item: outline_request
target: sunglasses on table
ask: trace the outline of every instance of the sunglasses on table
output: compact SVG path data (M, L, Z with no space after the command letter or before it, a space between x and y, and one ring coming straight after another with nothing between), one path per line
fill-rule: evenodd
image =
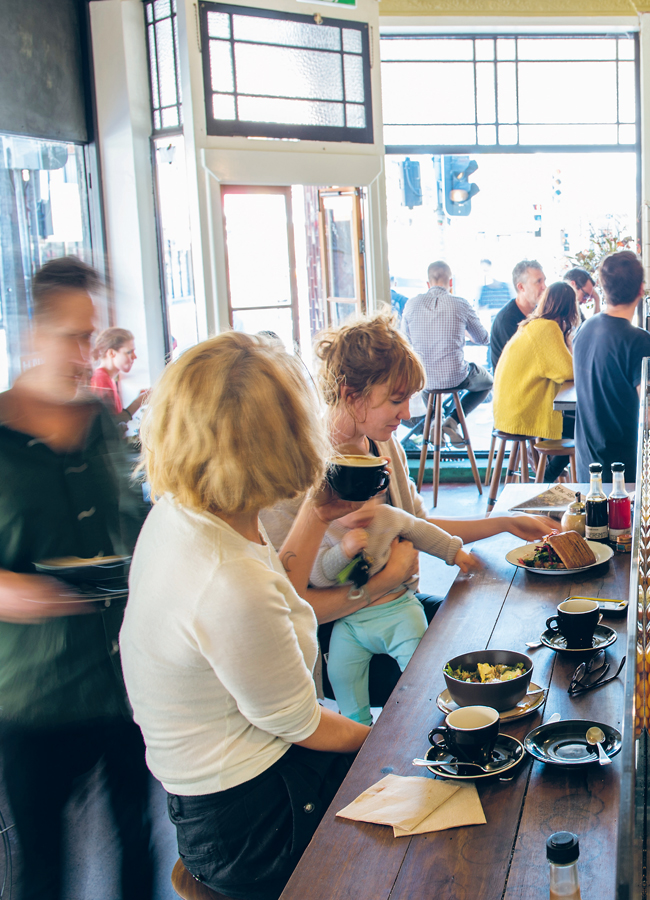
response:
M593 688L600 687L616 679L622 670L627 658L623 657L615 674L607 678L610 666L605 660L605 651L601 649L588 660L579 664L571 679L568 689L568 693L573 695L585 692Z

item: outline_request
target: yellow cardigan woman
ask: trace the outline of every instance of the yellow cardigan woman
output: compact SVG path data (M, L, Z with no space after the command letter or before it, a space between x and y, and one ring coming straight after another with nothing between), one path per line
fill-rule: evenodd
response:
M568 283L556 282L547 289L534 313L525 320L505 347L495 372L493 409L495 428L503 431L549 439L561 439L563 430L563 418L561 413L553 410L553 401L563 382L573 379L572 355L569 348L571 332L580 321L575 291Z

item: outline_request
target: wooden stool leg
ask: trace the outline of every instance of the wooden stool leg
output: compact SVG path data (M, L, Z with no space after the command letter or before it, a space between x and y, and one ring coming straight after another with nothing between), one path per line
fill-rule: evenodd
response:
M533 462L533 468L536 473L539 461L539 456L538 452L535 448L535 440L529 440L528 444L530 452L530 457Z
M543 451L539 451L539 459L537 467L535 483L542 483L544 479L544 475L546 464L547 455Z
M433 504L432 508L436 509L438 492L441 455L442 429L442 394L436 394L436 403L434 425L434 453L433 476Z
M466 442L468 456L472 470L474 479L480 496L482 494L482 485L476 462L464 413L460 401L458 393L452 394L463 435Z
M417 481L417 489L420 493L422 486L428 449L431 421L434 399L435 394L429 394L424 425L422 447L420 457L420 462Z
M521 479L522 483L529 483L529 473L528 450L527 443L525 440L520 442L520 451L519 455L520 463Z
M516 468L519 451L519 444L517 441L513 441L506 472L505 484L510 484L516 479Z
M488 487L490 483L492 467L495 452L496 436L492 434L485 479L484 485Z
M498 491L502 473L504 456L507 442L504 438L499 438L499 443L491 481L487 505L486 516L489 516L496 502L496 498Z
M575 449L570 455L570 468L571 482L575 484L578 483L576 462Z

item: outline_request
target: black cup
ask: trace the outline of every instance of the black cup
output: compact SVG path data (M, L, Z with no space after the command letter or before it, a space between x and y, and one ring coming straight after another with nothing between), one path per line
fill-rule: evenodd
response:
M483 765L489 762L499 733L499 713L491 707L479 706L467 706L454 711L445 718L446 725L432 729L429 735L430 744L434 744L433 736L439 734L443 736L443 746L461 762Z
M559 604L557 608L557 615L547 618L546 627L555 634L564 636L568 649L592 649L595 629L602 617L597 601L585 599L568 599Z
M385 457L373 457L361 455L344 455L330 460L328 465L327 480L332 489L341 499L349 501L366 501L389 486L390 477L386 469L388 461Z

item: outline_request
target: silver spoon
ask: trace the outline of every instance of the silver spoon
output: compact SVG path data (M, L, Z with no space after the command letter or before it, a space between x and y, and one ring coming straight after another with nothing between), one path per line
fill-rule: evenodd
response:
M494 764L490 764L486 767L474 762L470 763L462 762L456 759L439 762L416 758L411 762L415 766L427 767L446 766L452 764L456 764L466 766L472 766L486 773L494 771Z
M543 646L543 643L539 640L535 641L525 642L525 646L526 646L531 649L535 649Z
M597 726L591 726L586 733L586 739L588 744L597 747L600 765L602 766L611 764L611 760L605 752L601 743L607 739L602 729Z

